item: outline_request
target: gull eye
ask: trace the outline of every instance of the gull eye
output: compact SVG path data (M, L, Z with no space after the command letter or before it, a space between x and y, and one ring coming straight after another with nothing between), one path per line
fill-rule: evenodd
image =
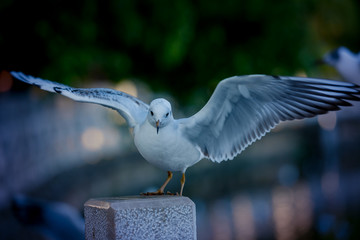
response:
M166 113L166 117L170 116L169 115L169 113Z
M155 115L154 114L153 111L150 111L151 116Z

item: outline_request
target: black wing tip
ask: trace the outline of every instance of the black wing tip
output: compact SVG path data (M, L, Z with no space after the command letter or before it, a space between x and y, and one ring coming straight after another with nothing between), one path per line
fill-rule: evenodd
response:
M287 76L289 77L282 77L291 80L296 80L294 81L302 84L321 85L331 86L338 87L343 87L355 89L360 91L360 86L352 82L346 81L342 81L330 79L323 78L309 77Z
M53 88L56 93L61 94L62 92L61 88L57 87L55 87Z

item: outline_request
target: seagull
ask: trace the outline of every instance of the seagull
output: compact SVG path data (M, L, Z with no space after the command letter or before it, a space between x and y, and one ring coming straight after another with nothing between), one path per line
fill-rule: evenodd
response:
M141 155L150 163L168 172L167 179L157 191L144 194L149 195L163 195L166 186L173 176L173 172L182 172L180 194L182 197L185 180L185 173L188 168L203 159L207 159L219 163L227 160L231 160L251 144L260 139L273 128L282 121L307 118L332 111L339 110L341 106L351 106L350 100L360 101L360 86L353 83L311 78L262 75L255 75L235 76L224 79L218 84L213 94L203 108L191 117L179 119L174 119L171 105L166 99L160 98L153 100L149 105L135 97L120 91L103 88L75 88L47 80L26 75L20 72L11 72L12 76L29 84L35 85L46 91L58 93L76 101L99 104L116 110L126 121L129 127L133 129L134 143Z
M356 54L350 51L348 48L342 46L340 47L335 49L324 55L323 59L319 61L326 64L327 64L335 68L338 72L345 80L353 83L360 84L360 53Z

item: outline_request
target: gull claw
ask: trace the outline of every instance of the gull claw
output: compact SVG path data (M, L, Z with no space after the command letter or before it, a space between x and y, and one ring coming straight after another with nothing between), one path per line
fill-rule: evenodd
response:
M166 195L170 195L175 196L175 195L178 196L178 193L171 193L169 190L168 192L167 190Z
M140 195L145 196L149 196L160 195L164 195L164 192L160 190L156 190L158 191L152 192L140 193Z
M152 192L140 193L141 196L150 196L165 195L176 196L180 196L178 192L174 193L173 193L169 191L168 190L165 194L163 191L158 190L154 192Z

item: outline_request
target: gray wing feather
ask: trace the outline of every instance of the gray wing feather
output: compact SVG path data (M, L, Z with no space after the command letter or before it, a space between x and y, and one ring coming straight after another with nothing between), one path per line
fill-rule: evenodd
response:
M217 162L233 158L251 144L262 137L281 121L307 118L330 111L339 110L339 106L350 106L349 100L359 100L360 87L351 83L327 80L296 77L282 77L262 75L250 75L229 78L220 82L206 105L197 113L190 118L178 120L185 136L197 146L205 157Z
M76 101L100 104L101 105L111 108L119 112L125 119L130 127L134 127L138 124L142 123L146 118L149 106L137 98L123 92L111 89L99 88L73 88L62 84L39 78L35 78L31 76L26 75L20 72L11 72L12 76L16 78L29 84L35 85L44 90L51 92L55 92L70 98Z

